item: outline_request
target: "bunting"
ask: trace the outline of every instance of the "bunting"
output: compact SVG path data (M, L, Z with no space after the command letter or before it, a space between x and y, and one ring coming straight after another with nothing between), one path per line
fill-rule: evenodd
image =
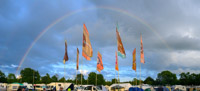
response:
M78 71L79 69L79 49L77 47L77 62L76 67Z
M118 31L118 27L116 27L116 30L117 40L118 54L120 56L123 58L127 57L126 56L125 50L124 49L123 44L121 40L120 35Z
M89 33L87 29L85 24L83 24L83 41L82 52L82 56L85 57L86 60L92 60L89 58L93 56L93 51L90 41L89 37Z
M65 39L65 52L63 61L64 65L67 60L68 62L68 58L67 47L67 41Z
M98 52L97 59L97 71L101 72L102 69L103 71L104 66L103 68L102 55L99 53L101 52Z
M140 36L141 42L141 53L140 58L140 62L144 64L145 62L144 58L143 45L142 39L142 35Z
M119 71L118 64L118 56L116 51L115 53L116 57L115 55L116 59L115 66L115 70Z
M136 47L133 52L133 64L132 69L136 71Z

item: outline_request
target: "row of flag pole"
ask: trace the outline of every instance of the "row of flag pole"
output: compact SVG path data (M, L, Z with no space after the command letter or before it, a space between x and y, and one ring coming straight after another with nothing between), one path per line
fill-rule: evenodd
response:
M82 50L82 56L87 60L91 60L91 58L93 55L93 51L89 37L89 33L85 24L83 24L83 33ZM115 70L118 71L118 81L119 79L119 73L118 56L119 56L124 59L125 57L126 59L126 55L125 51L120 35L118 31L118 24L116 28L117 44L117 51L115 53L116 60L115 65ZM97 71L102 72L100 71L104 69L103 65L102 56L100 53L101 52L98 52L97 57ZM143 46L142 35L140 35L141 46L140 53L140 63L145 63L144 57ZM133 51L132 57L133 55L133 60L132 69L136 71L136 47ZM69 60L67 50L67 42L65 39L65 52L63 62L65 65L65 62ZM76 71L79 70L79 50L77 47L77 56L76 60L77 62L76 67ZM76 73L77 75L77 72ZM76 82L77 84L77 81Z

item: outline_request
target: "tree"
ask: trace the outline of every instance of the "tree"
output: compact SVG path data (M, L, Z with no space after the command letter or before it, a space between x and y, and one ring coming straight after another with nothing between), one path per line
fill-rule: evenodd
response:
M176 74L174 74L169 71L163 71L157 75L157 79L156 80L159 85L175 85L177 81L177 79Z
M76 78L77 80L77 84L81 84L81 75L82 77L82 84L87 84L86 80L84 79L84 75L82 74L77 74L77 75L74 81L76 84Z
M91 72L90 74L89 72L88 79L88 83L91 85L96 85L96 73L95 72Z
M20 74L22 78L22 82L33 83L33 82L36 83L40 83L40 76L39 72L34 70L30 68L26 68L22 70L21 70ZM33 79L34 79L34 80L33 81Z
M97 85L105 85L105 80L102 74L97 74Z
M66 81L64 77L63 77L58 81L61 82L65 82Z
M118 83L118 80L115 78L111 80L112 85L113 84Z
M149 77L147 77L144 81L145 84L154 85L155 82L153 78Z
M16 82L17 80L14 74L10 73L9 74L7 78L7 82L10 83Z
M51 79L48 73L46 73L46 76L41 77L41 79L42 83L49 84L51 81Z
M7 82L5 74L0 70L0 82L5 83Z
M52 75L51 81L53 82L57 82L58 80L58 75L57 74L53 76Z

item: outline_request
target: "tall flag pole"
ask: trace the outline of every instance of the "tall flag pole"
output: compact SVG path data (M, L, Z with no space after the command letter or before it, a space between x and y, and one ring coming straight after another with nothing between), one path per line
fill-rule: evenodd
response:
M144 56L143 46L142 35L140 35L141 45L141 49L140 62L140 88L141 86L141 63L145 64L143 63L145 63Z
M136 64L136 47L133 52L133 64L132 69L135 70L136 74L136 80L137 78ZM136 81L136 86L137 84L137 79Z
M90 41L89 37L89 33L87 29L85 24L83 24L83 41L82 52L82 56L87 60L91 60L91 58L93 55L93 51Z
M79 49L77 47L77 58L76 71L76 85L77 83L77 72L79 69Z
M63 61L64 65L64 79L66 75L66 71L65 62L69 60L67 50L67 41L65 39L65 53ZM65 87L65 79L64 81L64 89Z

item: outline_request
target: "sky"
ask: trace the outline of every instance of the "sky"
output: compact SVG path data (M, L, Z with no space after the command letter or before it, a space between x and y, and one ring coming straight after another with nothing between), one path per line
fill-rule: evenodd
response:
M97 56L98 50L102 55L102 57L104 68L100 74L102 74L106 80L111 80L118 74L115 70L115 51L117 51L116 29L116 25L118 22L120 35L125 49L126 55L126 59L119 58L119 75L120 81L129 81L136 77L136 72L132 70L132 53L134 48L136 48L137 74L138 79L140 75L140 34L142 34L145 60L145 64L141 64L141 78L144 79L149 76L155 79L160 71L168 70L178 75L182 72L200 73L200 41L199 32L200 26L199 27L200 15L200 0L119 0L55 0L22 0L18 1L8 0L0 0L0 70L6 74L12 73L19 75L21 70L28 67L38 71L43 77L47 72L51 76L58 74L60 78L64 76L64 67L63 60L65 49L64 41L67 40L69 61L66 62L66 79L74 79L76 72L76 49L79 48L80 52L80 69L78 73L82 72L87 80L89 72L96 72ZM85 24L89 32L91 44L93 49L93 56L90 61L84 60L86 59L81 56L82 48L83 24Z

